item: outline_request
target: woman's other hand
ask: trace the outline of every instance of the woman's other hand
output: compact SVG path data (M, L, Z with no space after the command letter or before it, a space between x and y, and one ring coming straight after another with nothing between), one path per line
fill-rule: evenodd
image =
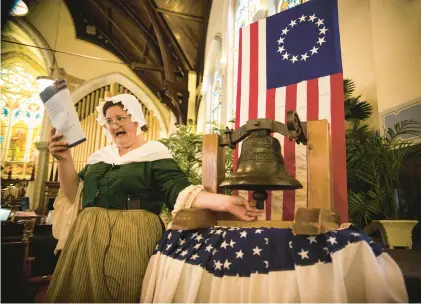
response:
M49 147L49 151L57 161L67 160L71 159L71 153L69 148L68 147L68 142L64 140L64 136L63 135L56 132L56 128L51 129L51 139Z
M228 212L244 221L251 221L255 220L264 213L264 210L261 210L254 207L250 205L250 202L243 198L244 197L232 195L225 206L224 211Z

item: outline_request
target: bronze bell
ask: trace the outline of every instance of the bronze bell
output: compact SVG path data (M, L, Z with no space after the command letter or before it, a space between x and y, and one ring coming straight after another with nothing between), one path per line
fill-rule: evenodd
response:
M254 130L243 142L236 172L229 178L223 181L219 186L223 188L241 190L249 190L254 191L253 196L257 203L257 208L264 209L264 202L267 198L266 190L287 190L302 189L301 183L295 179L291 177L285 169L284 160L281 151L281 146L278 139L270 135L269 130Z

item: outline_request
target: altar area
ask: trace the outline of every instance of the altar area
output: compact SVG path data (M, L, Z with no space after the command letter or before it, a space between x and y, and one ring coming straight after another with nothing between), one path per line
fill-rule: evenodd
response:
M330 173L331 160L329 150L330 135L328 121L317 121L301 122L296 114L290 112L286 126L267 119L251 120L235 131L228 132L224 135L208 134L203 137L203 167L202 184L208 191L219 192L224 184L237 190L248 189L259 202L256 192L265 193L264 189L277 189L272 185L258 185L264 179L260 170L265 165L260 163L270 159L272 170L262 170L266 174L280 180L283 188L294 183L289 176L282 175L282 159L278 163L269 155L276 152L276 141L271 141L269 133L277 131L311 148L308 153L309 181L307 185L309 208L298 208L292 221L266 220L244 222L205 210L188 209L179 212L157 246L149 264L143 284L141 302L363 302L407 302L408 298L403 275L398 265L380 244L373 241L364 231L345 221L341 221L339 213L333 208L332 189L333 183ZM243 147L236 172L225 181L221 166L224 155L224 146L236 144L243 140ZM248 162L252 157L247 154L260 153L252 162ZM248 172L243 175L237 173Z

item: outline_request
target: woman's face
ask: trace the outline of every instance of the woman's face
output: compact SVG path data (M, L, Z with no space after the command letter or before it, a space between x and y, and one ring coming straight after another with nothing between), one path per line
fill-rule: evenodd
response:
M131 117L121 106L117 105L116 106L112 106L107 109L105 114L106 122L107 120L106 126L110 133L114 142L119 146L123 147L130 146L136 141L136 136L138 126L138 122L132 122Z

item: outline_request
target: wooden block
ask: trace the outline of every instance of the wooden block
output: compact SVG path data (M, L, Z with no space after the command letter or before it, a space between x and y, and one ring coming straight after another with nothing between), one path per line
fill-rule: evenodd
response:
M326 232L332 230L337 230L340 226L340 217L339 213L335 211L330 209L314 208L301 208L297 210L295 217L295 221L293 225L293 233L301 235L318 235Z
M193 209L188 209L182 210L176 214L171 224L171 229L180 230L190 230L208 228L215 225L217 222L217 214L209 209L197 209L191 208Z
M308 159L308 208L324 208L329 210L333 207L332 192L331 152L330 141L329 126L327 120L318 120L316 121L308 121L307 125L308 145L307 143Z
M254 228L282 228L280 229L292 228L294 222L290 221L286 221L260 220L247 222L247 221L222 220L218 220L216 225L218 226L225 227L233 227Z

